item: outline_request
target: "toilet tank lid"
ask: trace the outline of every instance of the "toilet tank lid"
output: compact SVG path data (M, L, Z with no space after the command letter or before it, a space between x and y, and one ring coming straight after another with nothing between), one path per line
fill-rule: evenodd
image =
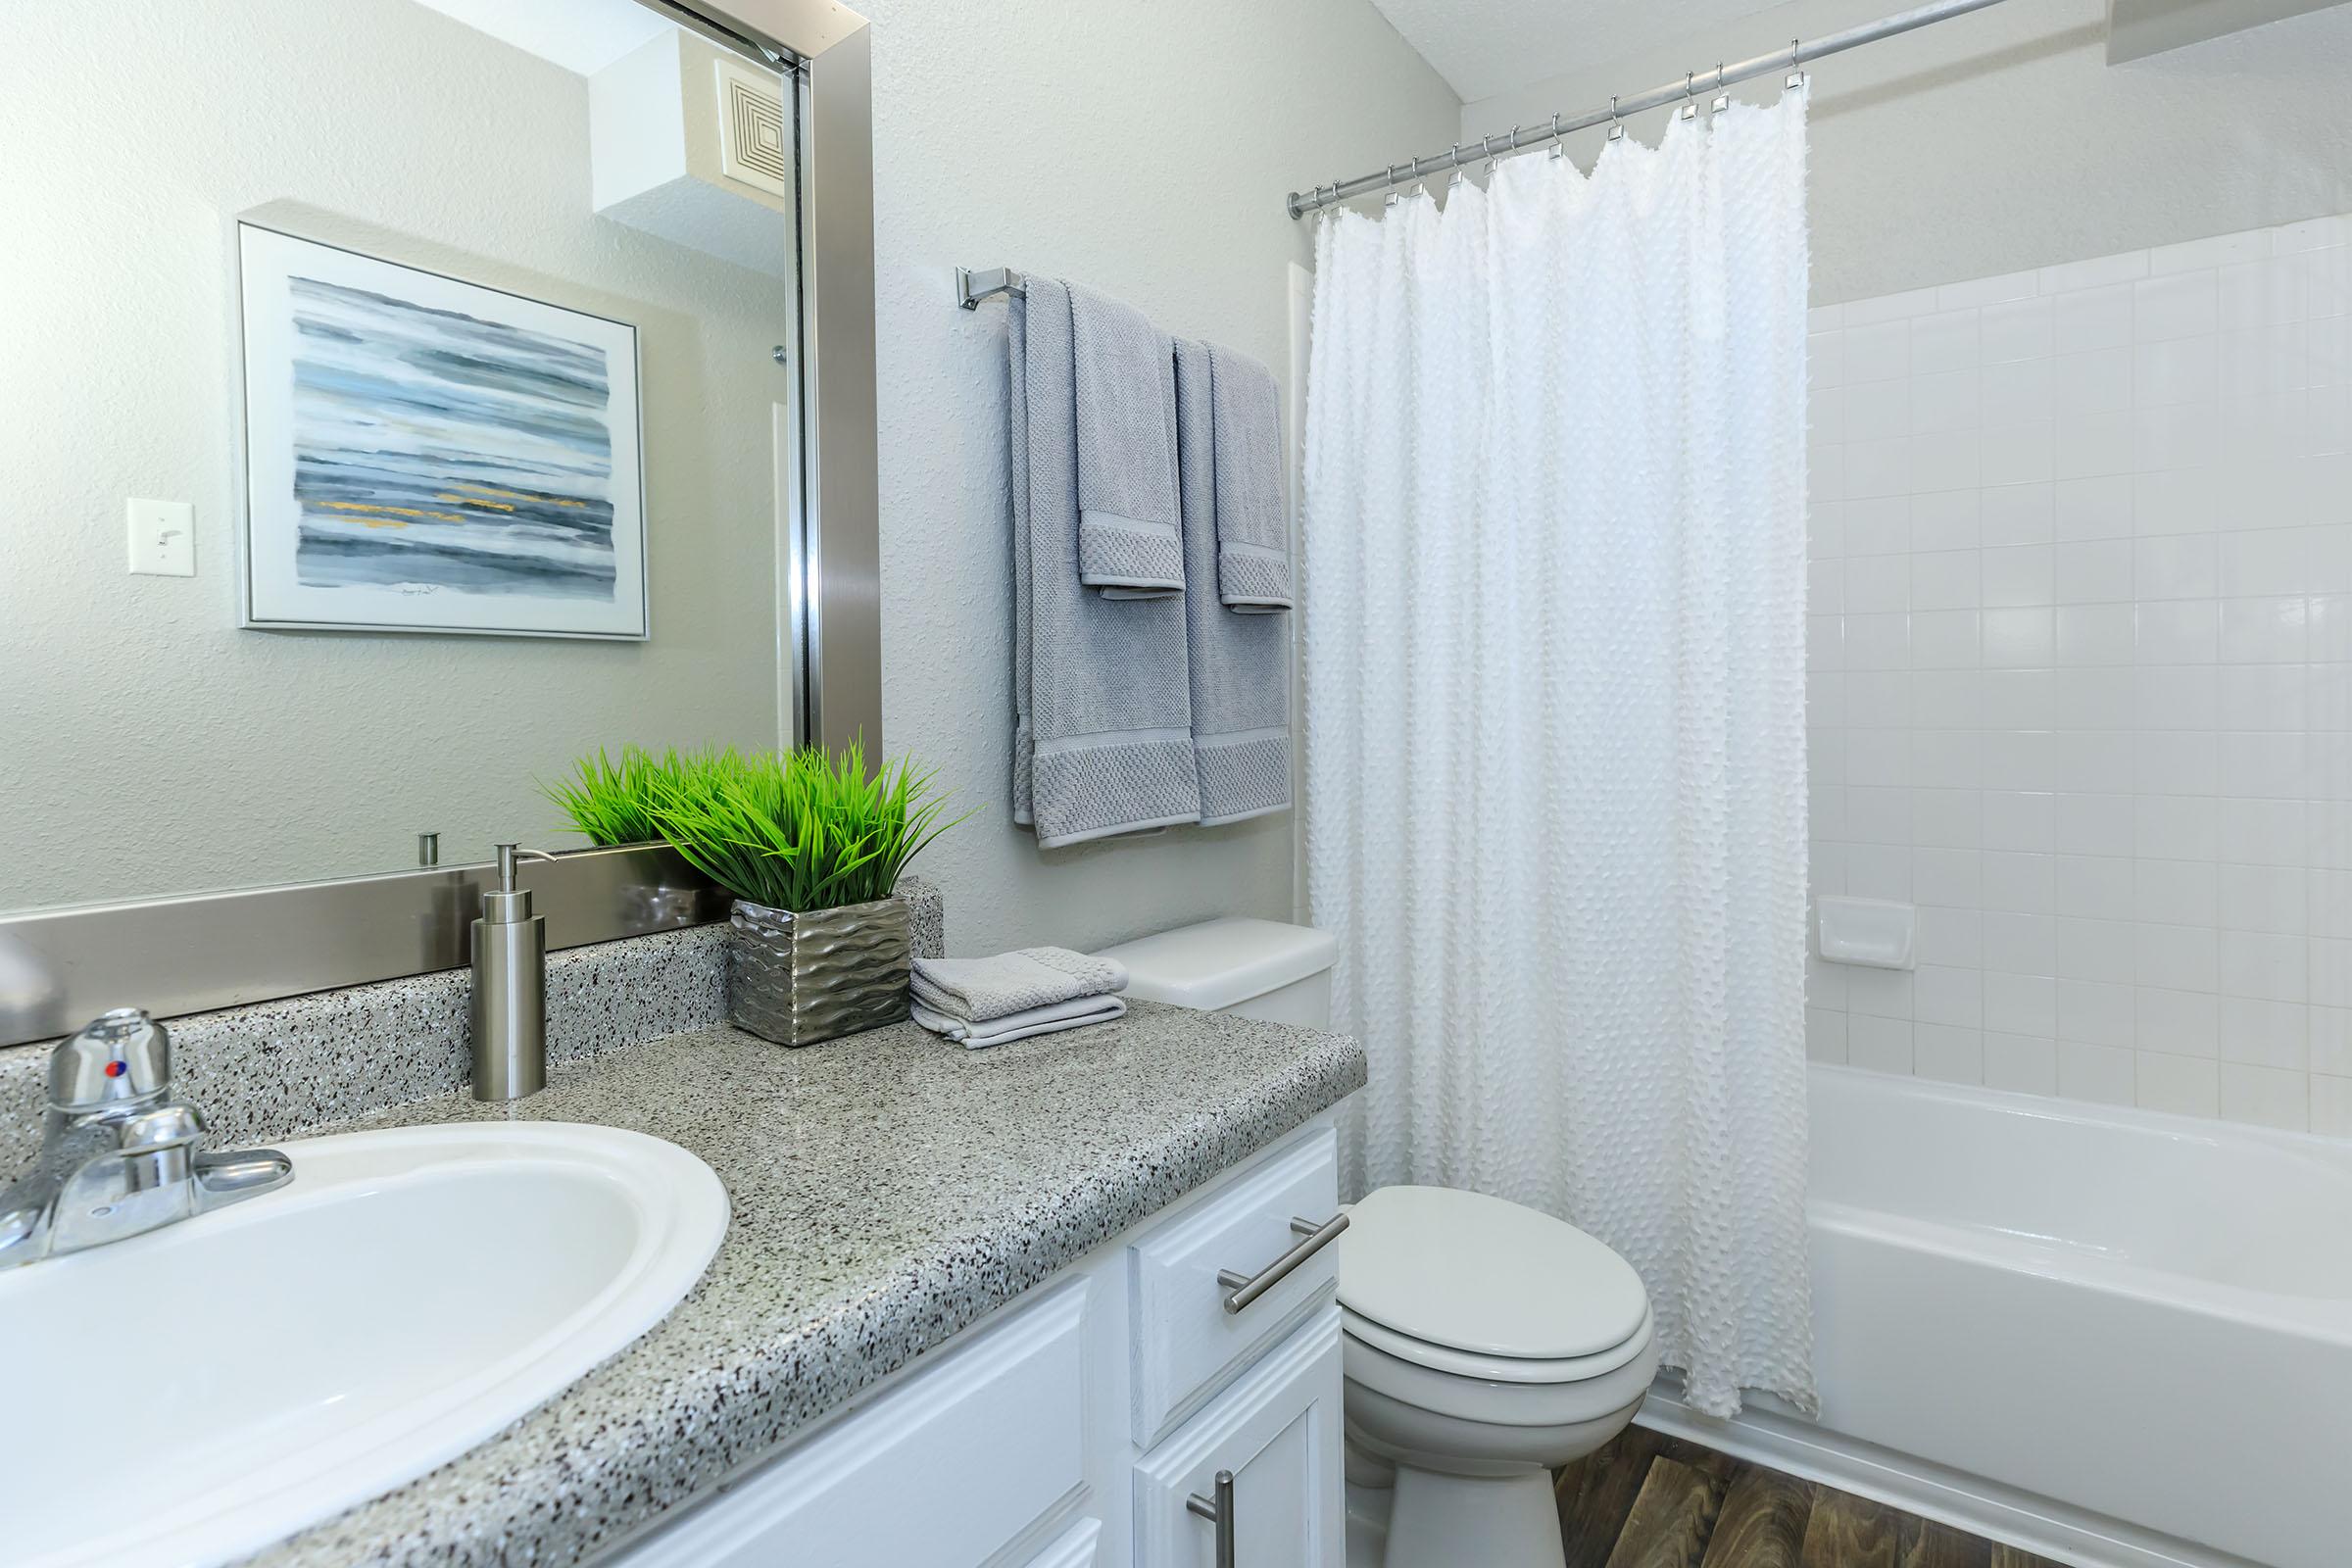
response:
M1154 934L1103 950L1100 956L1116 959L1130 971L1129 997L1211 1010L1234 1006L1331 968L1336 958L1337 941L1328 931L1251 917L1227 917Z

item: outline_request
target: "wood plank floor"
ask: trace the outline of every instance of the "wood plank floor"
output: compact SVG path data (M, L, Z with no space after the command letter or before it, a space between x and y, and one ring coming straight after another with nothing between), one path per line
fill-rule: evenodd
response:
M1565 1568L2059 1568L2045 1559L1965 1534L1838 1491L1768 1470L1634 1426L1608 1446L1561 1471L1555 1482L1565 1546Z

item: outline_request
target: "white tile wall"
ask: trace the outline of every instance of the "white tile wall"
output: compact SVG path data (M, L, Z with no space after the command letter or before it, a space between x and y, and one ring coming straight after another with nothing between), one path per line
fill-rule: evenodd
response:
M1807 1039L1815 1056L1897 1072L2352 1136L2352 216L2059 266L1814 311L1810 646L1815 888L1914 902L1920 908L1919 969L1901 974L1814 963Z

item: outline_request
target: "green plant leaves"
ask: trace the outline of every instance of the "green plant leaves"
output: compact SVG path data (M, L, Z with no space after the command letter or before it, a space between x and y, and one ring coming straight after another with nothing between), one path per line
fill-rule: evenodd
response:
M745 755L731 748L653 754L632 746L614 762L602 751L577 762L576 776L545 790L578 830L600 845L665 839L698 870L740 899L795 911L836 907L888 897L911 857L957 820L942 821L946 800L933 794L934 773L904 760L867 774L861 745L854 744L835 756L819 748Z
M633 746L624 748L617 765L601 747L593 758L584 757L575 764L576 777L543 788L545 794L566 812L576 829L599 846L658 841L663 836L646 805L649 772L659 764L643 750Z

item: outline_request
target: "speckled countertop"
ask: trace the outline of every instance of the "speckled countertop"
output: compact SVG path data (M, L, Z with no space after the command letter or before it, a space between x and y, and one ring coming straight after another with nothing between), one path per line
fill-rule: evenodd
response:
M445 1095L316 1131L498 1118L594 1122L651 1133L697 1152L720 1175L733 1207L729 1233L704 1278L662 1324L550 1402L455 1462L253 1558L261 1564L564 1565L582 1562L782 1444L802 1428L1108 1239L1288 1132L1365 1083L1362 1050L1343 1037L1142 1003L1118 1022L970 1053L906 1024L794 1053L724 1027L660 1039L559 1065L546 1092L511 1109Z

